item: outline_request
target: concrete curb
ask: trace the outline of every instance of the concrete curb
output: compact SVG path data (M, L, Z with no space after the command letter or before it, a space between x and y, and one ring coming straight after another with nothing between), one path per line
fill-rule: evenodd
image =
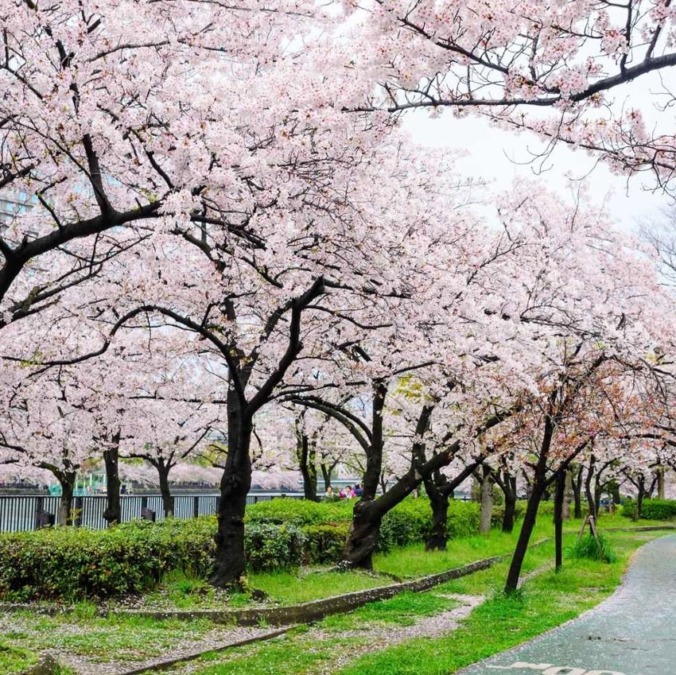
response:
M195 660L206 654L217 653L230 649L250 644L269 640L284 634L291 630L295 626L289 626L265 634L214 647L198 652L194 652L190 654L159 662L121 673L121 675L140 675L144 673L160 671L168 669L180 664Z
M186 620L206 618L218 623L231 624L243 626L258 626L261 622L273 626L282 626L316 621L334 614L349 612L373 601L387 599L406 591L421 592L446 582L488 569L497 563L511 556L512 552L484 559L440 573L413 580L322 599L296 605L277 607L228 610L103 610L98 615L123 617L130 616L159 619L182 619ZM66 612L69 608L47 605L36 607L27 603L17 604L0 604L0 612L28 611L50 615L55 615ZM529 548L537 547L553 539L546 538L530 544Z
M484 559L440 573L414 580L322 599L296 605L280 607L233 610L160 611L131 610L109 612L110 616L137 616L159 619L190 619L207 618L217 623L226 623L244 626L258 625L262 622L275 626L306 623L319 620L331 615L349 612L371 602L390 598L402 592L422 592L448 581L466 576L489 568L513 554L509 553ZM529 548L536 547L548 542L552 538L547 538L533 543Z

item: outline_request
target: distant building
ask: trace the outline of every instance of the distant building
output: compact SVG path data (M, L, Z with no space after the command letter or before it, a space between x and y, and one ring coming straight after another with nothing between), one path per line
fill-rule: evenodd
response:
M23 212L32 209L35 203L35 199L27 194L25 191L19 191L5 190L0 193L0 228L11 225L15 218Z

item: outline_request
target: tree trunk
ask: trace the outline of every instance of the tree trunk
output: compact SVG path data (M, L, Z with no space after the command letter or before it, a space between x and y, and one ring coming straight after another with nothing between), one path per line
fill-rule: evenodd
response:
M343 561L347 566L372 569L372 556L377 546L379 530L383 515L375 502L381 476L384 438L383 433L383 414L387 390L386 382L375 381L373 387L372 417L371 426L371 442L366 459L366 467L363 478L363 496L354 506L352 523L343 554Z
M658 482L657 485L658 495L658 499L663 500L665 499L665 470L663 466L659 466L657 470L657 478Z
M506 533L511 533L514 527L516 514L517 494L517 481L516 476L506 474L504 478L504 511L502 523L502 531Z
M165 516L168 519L174 517L174 498L171 493L169 478L169 474L172 467L172 464L161 458L155 465L158 472L160 489Z
M315 449L309 441L307 434L301 432L298 441L298 447L297 451L299 462L299 467L303 480L304 498L311 501L318 501L317 490L317 471L315 461Z
M108 526L110 527L121 522L121 504L120 493L121 483L119 473L119 448L117 442L113 447L103 452L106 476L106 496L107 494L106 508L103 513L103 517L107 522ZM119 442L119 433L116 438Z
M373 501L360 500L354 507L353 516L350 532L343 553L343 563L350 568L372 569L372 558L377 546L382 517Z
M57 476L62 489L62 493L59 506L59 514L58 523L62 525L72 526L74 524L73 513L73 501L76 478L76 472L60 472Z
M572 482L572 473L570 469L565 470L564 487L564 493L562 507L562 516L563 520L571 520L571 514L570 505L573 497Z
M544 433L537 464L535 468L531 491L516 547L511 562L504 590L505 594L512 594L516 592L524 559L527 551L531 535L536 523L539 505L546 487L546 470L548 454L550 449L554 431L554 422L548 414L545 419Z
M566 476L568 472L560 472L556 477L555 507L554 512L555 536L555 568L558 573L562 569L563 555L563 508L565 497L565 492Z
M436 472L438 475L427 477L424 482L426 492L429 498L432 511L432 526L426 539L425 548L428 551L437 550L441 551L446 550L448 537L447 526L449 503L449 493L443 489L443 474Z
M581 464L577 470L577 476L574 478L571 474L571 483L573 492L574 508L574 519L582 519L582 476L584 468Z
M590 517L598 518L598 505L595 500L591 487L594 474L594 468L595 460L593 454L587 469L587 474L585 482L585 491L588 504L588 510Z
M336 465L330 466L322 462L320 465L321 472L324 483L324 488L325 492L331 485L332 472L335 466Z
M641 519L642 513L643 504L645 493L645 481L643 477L641 477L638 482L637 501L635 515L635 520Z
M480 533L485 534L490 533L491 525L493 502L493 480L491 474L491 470L484 467L483 472L483 479L481 482L480 496L481 500Z
M252 422L248 415L244 415L235 391L231 389L228 393L228 448L225 467L220 486L220 499L218 507L218 528L215 538L216 546L214 570L210 580L212 585L222 588L240 586L246 570L246 561L244 543L244 518L247 495L251 486L251 473L250 446L252 431Z

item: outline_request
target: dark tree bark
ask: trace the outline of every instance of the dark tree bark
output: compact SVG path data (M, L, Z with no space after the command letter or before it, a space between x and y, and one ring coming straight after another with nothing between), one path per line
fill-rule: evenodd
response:
M559 471L556 476L555 481L556 490L555 495L554 523L555 525L555 568L558 573L562 569L563 561L563 507L565 496L566 471Z
M426 477L423 481L426 493L429 499L432 512L432 525L425 543L425 549L428 551L439 550L446 550L447 546L448 535L447 522L448 518L449 500L452 490L448 490L448 481L445 475L440 471L436 471Z
M506 533L511 533L514 527L516 515L517 493L517 478L506 470L502 470L495 475L496 484L500 487L504 496L504 512L501 527L502 531Z
M113 447L103 452L104 461L106 476L106 507L103 513L103 517L106 521L109 527L121 522L121 504L120 493L121 483L119 473L119 448L117 443L119 442L119 432L116 436L116 441Z
M158 458L153 463L158 473L160 490L165 516L165 518L173 518L174 514L174 498L171 492L169 477L170 472L174 465L171 461L163 458Z
M485 456L479 456L466 465L464 469L456 476L449 480L440 470L433 471L423 479L426 492L430 500L430 505L432 509L432 527L426 541L426 550L446 550L448 539L448 512L452 496L456 488L474 473L477 467L483 463Z
M504 590L506 594L514 594L517 589L521 571L532 533L536 523L538 509L547 485L546 477L547 461L553 437L555 425L551 415L546 414L543 437L537 462L534 469L531 491L516 547L510 565Z
M376 498L379 482L381 475L384 439L383 430L383 415L387 393L387 382L376 380L373 387L372 413L370 446L366 458L366 467L363 477L363 494L361 499L355 504L352 523L343 554L344 561L348 566L372 569L372 556L377 546L379 530L383 515L373 503Z
M316 453L314 444L311 443L306 433L301 432L298 440L297 453L301 475L303 480L304 498L311 501L318 501L317 486Z
M643 503L645 495L645 478L641 475L637 482L637 505L635 515L635 520L642 518L642 513Z
M250 448L252 432L252 419L242 408L240 399L234 391L230 390L228 394L228 448L224 472L220 484L220 498L218 512L218 528L215 537L216 547L215 566L210 581L212 585L222 588L240 585L246 570L246 561L244 543L244 519L247 495L250 489L252 469L250 455Z
M59 471L54 473L60 484L62 491L59 507L59 512L58 523L62 525L70 526L74 525L73 510L73 503L76 478L77 475L75 471Z

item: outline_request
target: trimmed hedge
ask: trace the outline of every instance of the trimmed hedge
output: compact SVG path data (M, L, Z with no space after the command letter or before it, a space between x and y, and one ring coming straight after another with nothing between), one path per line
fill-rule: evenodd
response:
M642 506L641 518L648 520L669 520L676 517L676 500L645 499ZM622 515L626 517L634 518L636 513L636 501L628 499L623 503Z
M84 598L103 598L142 593L156 586L168 571L178 570L195 577L207 577L211 570L215 547L216 518L210 516L189 520L174 519L157 523L138 521L102 531L95 531L82 528L49 528L34 532L0 535L0 599L14 601L56 599L75 601ZM302 564L329 564L339 561L349 529L354 501L319 503L300 500L278 499L250 506L247 510L245 536L248 564L250 571L265 571L294 568ZM424 540L431 525L431 510L427 498L406 499L384 517L378 549L384 551ZM472 502L450 501L448 528L451 539L477 534L479 525L479 504Z
M354 500L347 500L324 502L315 502L306 500L285 498L276 498L271 500L259 502L247 507L245 519L246 523L262 522L279 524L290 523L300 526L309 525L315 525L350 521L354 504Z
M34 532L9 534L0 536L0 597L6 600L20 601L59 598L71 601L86 597L106 597L140 593L154 587L168 570L177 569L198 576L206 575L210 569L214 545L213 538L214 518L186 521L169 521L155 524L138 521L103 531L95 531L82 528L50 528Z

